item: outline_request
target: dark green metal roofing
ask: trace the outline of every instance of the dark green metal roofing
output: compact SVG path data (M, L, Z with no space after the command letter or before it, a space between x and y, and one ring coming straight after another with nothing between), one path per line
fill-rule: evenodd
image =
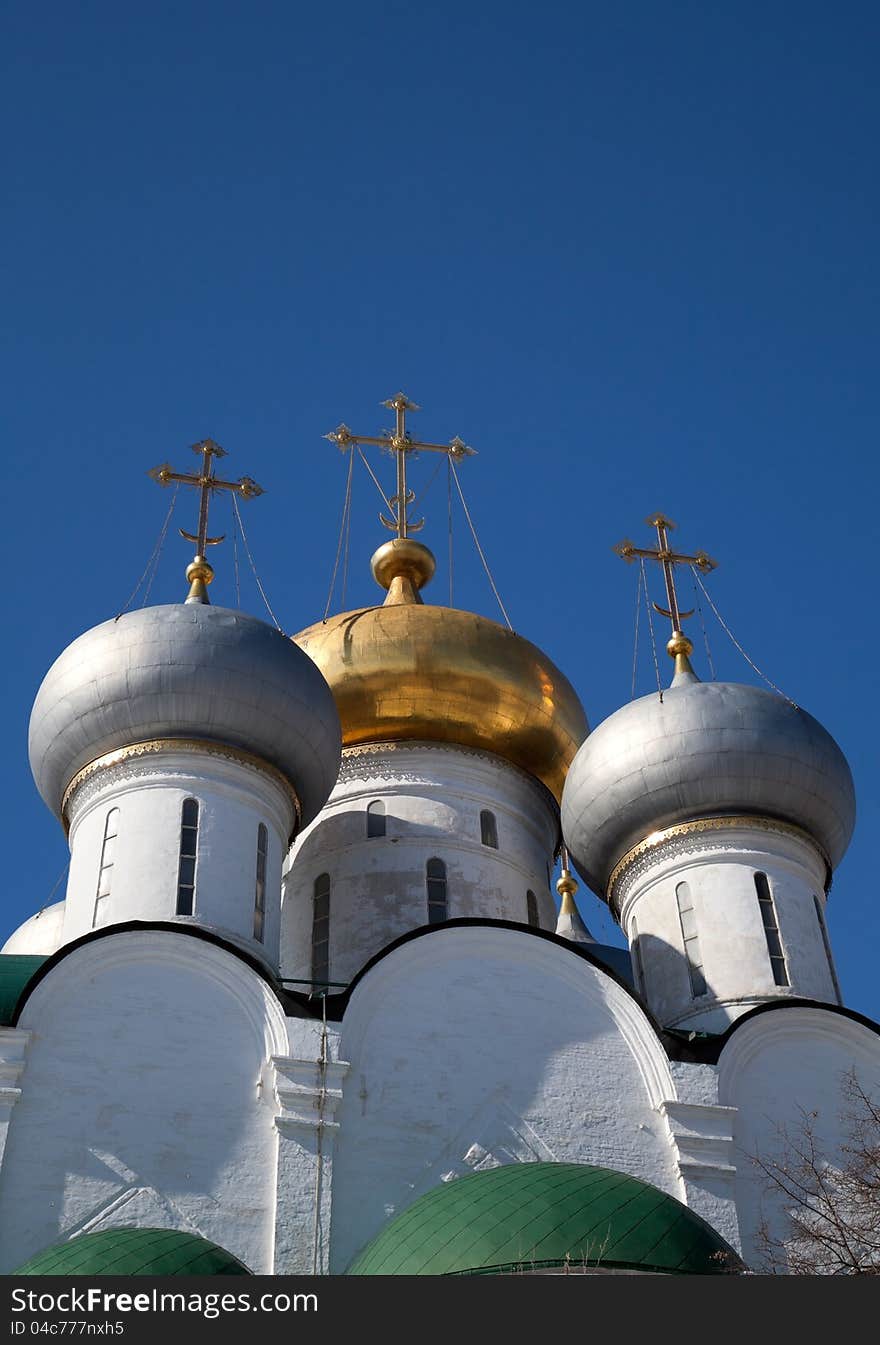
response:
M720 1274L740 1268L739 1258L717 1232L680 1202L642 1181L608 1169L578 1164L536 1162L513 1164L462 1177L433 1189L390 1222L352 1262L348 1275L423 1275L482 1274L563 1266L637 1270L656 1273Z
M116 1275L247 1275L251 1273L237 1258L217 1245L199 1236L178 1230L147 1228L114 1228L79 1236L38 1253L15 1271L16 1275L62 1276L85 1275L93 1276Z
M38 968L47 961L47 956L4 954L0 956L0 1025L7 1026L12 1024L19 999L26 986Z

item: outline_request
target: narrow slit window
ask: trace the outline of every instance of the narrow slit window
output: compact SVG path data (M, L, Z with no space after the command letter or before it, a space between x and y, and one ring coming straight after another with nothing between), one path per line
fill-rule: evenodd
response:
M498 849L498 839L497 824L495 816L490 810L482 810L480 814L481 840L482 844L489 847Z
M115 854L116 841L118 830L119 808L113 808L108 812L105 824L93 917L93 929L107 922L108 908Z
M527 922L529 926L535 928L539 927L539 919L537 898L535 892L531 890L527 890L526 896L527 912Z
M330 877L328 873L323 873L315 879L313 891L312 958L312 981L325 988L329 978L329 931L330 909Z
M265 904L268 843L268 833L265 824L259 823L257 838L254 916L254 938L263 943L265 926Z
M444 922L447 918L447 889L446 866L444 862L438 858L432 858L427 861L426 870L427 905L428 922L432 924Z
M766 941L772 969L774 982L778 986L786 986L790 984L784 951L779 931L774 901L767 876L761 872L756 872L754 878Z
M707 990L702 964L699 940L696 927L695 913L688 882L681 882L675 888L685 954L689 972L692 994L694 998L704 995Z
M178 883L176 911L178 915L193 915L195 907L195 892L199 815L199 805L197 800L188 797L183 803L181 815L181 830Z
M386 833L386 814L385 805L382 800L375 800L368 805L367 812L367 838L385 837Z
M814 894L814 904L834 989L838 1004L842 1004L842 998L834 961L832 956L829 937L822 904L820 898Z

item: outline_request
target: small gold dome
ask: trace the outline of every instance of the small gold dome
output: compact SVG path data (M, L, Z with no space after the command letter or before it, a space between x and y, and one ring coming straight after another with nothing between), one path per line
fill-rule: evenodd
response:
M568 679L535 645L491 620L466 611L423 604L416 587L403 594L382 547L376 577L390 590L385 605L338 614L291 637L318 665L333 691L342 724L344 746L383 741L420 740L448 742L493 752L538 778L559 801L570 762L589 731L584 711ZM407 540L406 579L430 568L414 554L422 545Z

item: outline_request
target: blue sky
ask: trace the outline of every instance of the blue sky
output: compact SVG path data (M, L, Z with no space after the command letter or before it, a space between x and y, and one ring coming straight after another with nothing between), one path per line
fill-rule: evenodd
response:
M26 719L41 676L71 637L119 610L147 562L168 502L145 472L164 459L186 468L192 441L211 434L229 450L225 471L255 476L268 493L245 507L250 542L273 607L289 632L322 616L335 552L346 464L321 435L342 420L368 434L388 423L378 403L401 387L424 407L412 428L442 442L457 433L480 450L461 473L481 538L514 625L564 667L595 725L630 696L636 575L610 552L623 535L651 540L641 521L659 507L679 522L678 542L716 556L711 593L752 659L838 738L856 774L860 824L829 901L829 923L845 997L852 1007L880 1017L874 968L880 931L874 898L878 818L875 621L878 298L877 60L880 14L871 4L713 3L356 5L56 2L5 6L0 54L4 122L2 256L6 504L3 533L11 608L7 699L11 729L3 777L7 875L4 928L43 904L65 861L65 840L33 790L26 762ZM361 470L356 480L347 605L375 596L367 557L382 539L376 490ZM456 518L455 603L498 614L459 514ZM438 477L425 498L426 540L439 555L434 601L447 596L445 484ZM179 600L188 547L169 534L150 601ZM709 629L718 676L747 682L753 675L720 631ZM215 601L234 603L230 545L217 549ZM608 912L586 894L582 911L599 938L614 936ZM651 690L654 665L643 639L637 689ZM174 525L195 526L194 501L180 501ZM415 463L412 484L424 492L434 463ZM262 610L255 587L242 578L242 605ZM390 488L390 463L373 460Z

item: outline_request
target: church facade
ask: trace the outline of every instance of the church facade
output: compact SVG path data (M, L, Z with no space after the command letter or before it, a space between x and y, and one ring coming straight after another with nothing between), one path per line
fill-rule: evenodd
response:
M591 733L574 687L538 647L492 620L422 601L434 559L403 527L372 559L385 603L332 617L288 639L261 621L207 602L211 572L200 545L186 602L133 611L87 632L61 653L38 691L31 722L30 761L39 792L69 834L71 864L65 900L36 914L9 938L0 957L2 1124L0 1128L0 1272L58 1273L205 1269L252 1274L613 1272L702 1273L760 1267L760 1226L785 1227L754 1158L778 1150L780 1129L813 1109L830 1152L841 1144L841 1080L854 1071L867 1091L880 1086L878 1027L842 1006L825 919L825 894L854 827L853 781L841 751L815 718L780 697L753 687L697 680L674 605L671 687L623 707ZM611 908L630 949L597 944L578 914L572 866ZM561 909L553 901L552 872L562 845Z

